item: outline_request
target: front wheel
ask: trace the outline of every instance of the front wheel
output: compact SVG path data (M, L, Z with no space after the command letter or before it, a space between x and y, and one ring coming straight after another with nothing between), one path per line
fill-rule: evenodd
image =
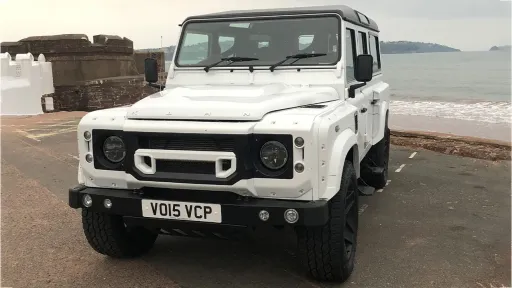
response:
M345 282L353 272L356 249L358 224L358 199L356 174L353 165L350 161L345 161L340 189L336 195L329 201L330 219L324 226L314 227L301 227L297 228L298 243L299 254L301 255L301 261L304 268L314 279L322 281L330 281Z
M82 209L82 220L84 233L91 247L97 252L111 257L118 258L137 257L149 251L153 246L159 234L142 227L127 227L124 222L121 216L97 212L89 211L86 209Z

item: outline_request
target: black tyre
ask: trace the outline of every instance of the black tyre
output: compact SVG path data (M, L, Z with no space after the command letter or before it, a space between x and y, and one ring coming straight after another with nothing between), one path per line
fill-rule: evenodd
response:
M315 227L297 227L298 245L299 253L303 267L315 279L321 281L328 281L345 282L353 272L356 249L358 224L358 199L356 175L353 165L350 161L345 161L344 166L341 185L339 192L329 201L330 217L330 221L323 226Z
M366 184L375 188L375 189L379 189L384 188L388 179L388 174L390 142L390 130L388 126L388 114L386 114L384 137L377 144L372 147L361 164L361 172L362 178ZM372 167L382 168L384 172L380 173L372 173Z
M82 209L82 221L84 233L91 247L97 252L111 257L122 258L137 257L149 251L153 246L159 234L141 227L126 227L121 216L107 214L89 211L86 209Z

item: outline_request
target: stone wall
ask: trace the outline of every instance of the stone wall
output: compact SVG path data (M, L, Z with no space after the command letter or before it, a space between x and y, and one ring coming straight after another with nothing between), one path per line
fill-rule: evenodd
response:
M14 55L20 54L24 54L28 53L27 47L24 43L18 42L2 42L0 45L0 52L3 53L9 53L13 59L15 59Z
M139 75L135 76L131 76L115 77L81 82L76 85L64 85L55 87L55 95L53 98L53 103L55 111L91 111L108 108L129 105L151 94L158 92L158 89L147 86L144 80L144 75ZM165 81L166 73L160 74L160 81Z
M31 52L35 57L43 53L47 61L52 63L53 79L55 90L53 97L54 111L73 111L77 110L89 111L125 105L132 103L149 94L156 92L156 89L146 86L144 82L144 59L148 57L156 58L159 64L159 70L164 74L165 68L164 53L134 53L133 43L130 39L114 35L106 35L102 34L93 36L93 42L84 34L60 34L62 35L38 36L28 37L15 42L4 42L0 44L2 52L8 52L12 55ZM161 81L165 81L165 77L161 75Z
M89 55L79 56L69 55L53 56L47 57L48 60L53 63L54 75L54 86L67 85L73 85L83 81L87 81L112 77L135 76L140 74L136 68L134 58L130 55L118 55L114 56L98 54L99 55Z
M18 42L23 43L32 54L36 56L40 53L44 53L45 57L54 56L59 56L67 54L80 55L96 55L100 54L107 55L133 55L133 43L130 39L117 36L107 35L102 34L93 36L93 42L90 41L87 35L83 34L60 34L62 35L38 36L29 37L19 40Z
M39 36L30 37L19 40L17 44L9 43L2 43L2 52L9 52L11 55L13 50L24 50L31 53L36 57L43 52L48 62L52 62L54 74L53 75L55 86L66 85L73 85L79 82L112 77L129 76L133 76L141 74L137 69L133 55L133 43L130 39L109 35L95 35L93 38L95 43L91 43L86 34L65 34L61 35Z

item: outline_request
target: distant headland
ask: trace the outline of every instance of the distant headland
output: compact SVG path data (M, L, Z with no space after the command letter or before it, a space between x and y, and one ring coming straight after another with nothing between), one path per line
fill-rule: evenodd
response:
M505 51L510 52L512 50L512 46L510 45L505 45L503 46L495 46L491 47L489 51Z
M419 53L424 53L447 52L460 52L461 50L443 45L434 43L415 42L407 41L395 41L385 42L381 41L380 44L382 54L396 54Z

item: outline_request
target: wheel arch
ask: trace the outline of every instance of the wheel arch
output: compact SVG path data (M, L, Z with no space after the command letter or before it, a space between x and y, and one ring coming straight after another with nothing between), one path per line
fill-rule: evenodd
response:
M378 143L384 137L386 124L388 122L389 114L389 103L388 101L384 101L380 106L380 108L378 113L379 117L375 117L374 122L375 120L373 127L377 127L376 132L372 135L374 135L372 144Z
M346 129L341 133L334 142L328 168L328 174L325 178L327 182L323 194L319 195L319 199L330 199L335 195L336 195L340 188L342 175L346 159L353 164L356 173L356 177L360 178L360 166L359 151L357 143L357 135L350 129ZM322 179L322 174L320 178Z

